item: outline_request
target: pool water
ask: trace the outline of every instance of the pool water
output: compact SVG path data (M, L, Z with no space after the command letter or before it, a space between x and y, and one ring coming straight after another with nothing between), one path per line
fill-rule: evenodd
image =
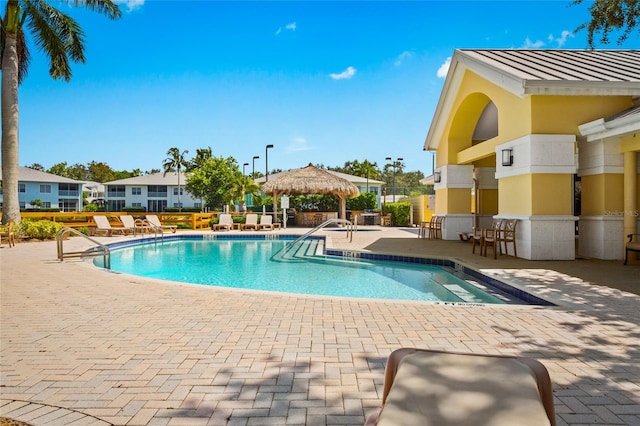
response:
M304 294L366 298L453 302L494 303L505 303L500 299L482 291L464 280L436 266L357 260L331 259L325 256L303 261L290 262L272 260L273 255L284 247L287 241L277 240L180 240L129 246L111 250L111 270L147 277L205 285Z

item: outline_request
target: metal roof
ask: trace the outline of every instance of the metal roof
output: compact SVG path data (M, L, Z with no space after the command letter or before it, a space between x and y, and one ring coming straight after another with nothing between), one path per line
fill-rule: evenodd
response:
M103 183L106 185L178 185L178 173L174 172L170 172L165 174L162 172L150 174L107 182ZM180 173L180 183L184 185L186 178L185 174Z
M26 167L18 167L18 182L31 182L54 183L68 183L81 184L85 181L80 181L37 170ZM0 166L0 177L2 168Z
M459 49L460 54L477 60L489 66L528 81L623 82L632 82L637 84L640 90L640 50L495 50Z

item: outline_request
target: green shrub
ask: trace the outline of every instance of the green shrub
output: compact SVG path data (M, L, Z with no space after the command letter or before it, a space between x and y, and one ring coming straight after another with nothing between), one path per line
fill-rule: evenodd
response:
M409 225L410 221L410 214L411 204L404 202L398 202L394 203L387 203L385 209L385 213L392 213L392 226L405 226Z
M202 209L201 208L189 207L184 207L180 209L176 207L166 207L164 210L165 213L176 213L180 212L185 213L200 213Z
M99 206L95 204L91 203L90 203L83 206L83 212L96 212L99 210Z
M23 237L45 240L55 238L57 233L65 226L61 223L45 220L31 221L26 219L21 221L20 226L20 232Z
M122 210L124 212L146 212L146 208L141 206L125 206L127 207L123 207Z

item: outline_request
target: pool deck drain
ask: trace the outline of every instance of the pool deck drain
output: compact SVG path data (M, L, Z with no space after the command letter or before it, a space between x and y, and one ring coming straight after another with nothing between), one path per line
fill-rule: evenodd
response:
M619 262L586 261L566 262L531 262L503 257L496 260L471 255L470 246L460 242L418 240L414 230L385 228L378 232L357 232L352 244L333 231L331 247L425 256L442 255L457 259L486 273L517 281L533 291L566 303L559 307L436 304L425 302L381 301L277 294L172 283L102 271L83 261L55 261L55 242L19 243L15 248L0 248L0 363L0 415L33 425L56 424L42 421L27 407L23 413L7 408L14 400L45 410L49 407L81 414L74 424L155 425L263 425L267 424L312 425L361 424L380 402L386 357L395 348L406 347L531 356L541 361L551 373L558 424L640 424L640 371L636 362L640 355L640 296L593 283L614 281L622 287L639 283L640 261L626 267ZM73 250L84 243L77 238L64 242ZM121 238L99 237L103 243Z

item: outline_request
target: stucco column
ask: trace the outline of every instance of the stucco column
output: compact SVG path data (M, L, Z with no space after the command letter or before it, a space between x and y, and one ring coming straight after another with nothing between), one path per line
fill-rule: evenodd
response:
M496 177L499 182L498 213L497 218L511 218L518 219L516 234L517 250L519 257L532 260L575 260L575 222L579 219L573 215L573 176L576 172L575 155L575 135L553 134L531 134L496 146ZM503 150L511 150L512 164L502 162Z
M638 233L638 221L639 209L637 195L637 170L638 164L637 157L637 153L632 151L624 152L624 230L625 242L629 240L625 237L630 234ZM632 251L630 255L634 254Z
M473 225L473 216L471 213L471 190L473 186L473 165L444 165L435 170L440 173L440 182L435 183L434 188L436 193L435 214L445 216L442 232L442 238L446 240L453 240L458 239L458 232L471 232Z

